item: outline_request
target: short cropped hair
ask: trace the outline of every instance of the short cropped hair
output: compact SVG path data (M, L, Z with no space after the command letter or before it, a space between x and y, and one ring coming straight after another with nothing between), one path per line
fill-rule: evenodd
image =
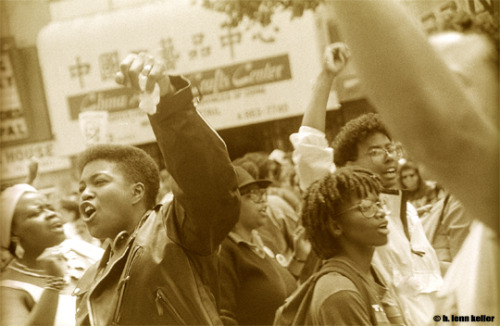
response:
M350 167L343 167L312 183L306 192L304 197L302 213L302 223L306 231L306 235L311 242L312 248L319 257L323 259L328 259L338 254L341 248L337 240L330 232L329 226L330 220L335 218L335 214L340 211L340 205L351 202L354 196L362 199L368 197L369 194L379 194L382 188L380 180L378 176L365 169Z
M334 163L339 167L345 166L346 162L358 160L358 144L375 133L381 133L385 135L391 140L390 134L380 119L379 115L375 113L367 113L349 121L343 126L333 141L332 146L334 149Z
M88 163L97 160L103 160L115 163L127 180L133 183L140 182L144 184L145 188L145 203L148 208L154 207L156 203L156 199L159 189L159 169L154 159L143 150L130 145L108 144L93 145L81 153L78 158L78 168L80 175L85 167Z

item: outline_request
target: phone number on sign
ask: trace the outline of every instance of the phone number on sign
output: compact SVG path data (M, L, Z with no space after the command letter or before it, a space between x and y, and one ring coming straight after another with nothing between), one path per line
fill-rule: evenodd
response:
M251 108L238 113L238 120L247 120L256 119L264 117L274 117L278 118L289 111L288 103L284 103L282 104L274 104L263 108L259 107Z

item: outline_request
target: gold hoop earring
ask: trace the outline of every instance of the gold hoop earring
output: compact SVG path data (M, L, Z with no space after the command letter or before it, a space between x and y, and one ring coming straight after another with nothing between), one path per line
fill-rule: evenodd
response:
M14 255L19 259L23 258L25 251L20 242L20 239L17 237L13 236L12 238L11 236L11 241L14 245Z

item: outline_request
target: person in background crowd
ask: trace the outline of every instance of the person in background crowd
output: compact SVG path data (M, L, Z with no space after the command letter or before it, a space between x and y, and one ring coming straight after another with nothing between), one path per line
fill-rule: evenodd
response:
M14 326L21 325L75 325L75 298L71 296L76 280L91 263L85 265L81 259L77 261L66 256L66 252L59 246L66 240L61 216L55 212L45 196L29 184L17 184L5 189L0 195L2 248L10 251L15 258L3 271L0 278L1 312L1 324Z
M405 191L408 201L416 208L418 213L424 212L430 208L434 204L445 197L446 193L443 187L437 183L429 180L425 180L421 175L419 168L415 162L406 160L404 163L399 166L398 173L398 179L400 188Z
M296 192L286 185L283 185L282 179L283 167L281 163L274 159L270 159L266 153L262 152L250 152L245 154L242 158L252 161L258 167L258 178L271 180L272 183L268 190L268 193L279 196L298 214L300 213L300 196L297 196Z
M447 272L435 314L462 316L479 315L499 316L498 274L499 191L499 44L498 6L492 5L493 14L484 13L478 17L459 10L437 26L437 31L428 37L422 32L421 28L398 1L332 1L327 3L336 17L336 21L345 40L353 51L353 61L370 99L396 137L402 141L415 158L424 165L429 175L457 197L475 220L471 225L468 236Z
M34 158L30 158L28 165L28 173L24 182L29 185L33 185L33 183L37 176L38 170L38 161ZM10 261L14 258L9 249L2 246L0 250L1 256L1 260L0 271L3 272L4 268L8 265ZM6 183L2 183L0 187L0 192L16 184Z
M158 167L152 158L143 151L133 146L110 144L90 147L80 155L78 161L81 174L79 186L82 217L94 237L107 240L106 250L101 261L89 269L75 289L78 307L76 317L78 325L154 325L208 325L221 324L217 306L219 296L217 249L237 221L240 208L240 200L236 175L223 141L196 111L189 82L180 76L167 76L165 64L144 53L128 55L121 63L116 82L140 91L139 78L146 78L146 91L151 93L157 84L160 91L160 102L148 116L164 159L166 168L178 186L173 188L174 199L156 206L159 183Z
M295 156L301 158L296 164L304 177L304 182L320 178L336 167L353 166L364 168L380 176L384 190L382 195L389 209L389 242L385 245L376 248L373 262L389 285L395 288L407 315L405 319L412 325L422 325L432 317L436 294L442 284L442 278L438 259L435 251L427 239L418 215L412 205L406 202L397 188L397 166L402 153L400 149L392 140L387 130L376 114L368 113L351 120L340 130L333 142L333 149L326 146L327 142L324 135L326 108L332 77L328 72L332 69L327 63L318 77L317 86L313 91L313 96L306 110L299 133L291 136L296 152ZM332 56L341 62L347 51L344 44L335 44L329 47L327 51L340 52ZM315 142L306 137L301 133L315 134ZM309 155L299 154L305 147ZM331 157L335 149L333 162L325 161Z
M303 263L292 260L298 238L302 228L299 225L299 216L287 202L280 196L269 190L272 184L272 180L268 180L271 182L267 190L267 197L266 201L267 205L266 211L268 217L257 230L265 245L275 254L277 259L282 265L291 267L291 271L295 276L302 269ZM255 163L244 156L233 161L234 165L243 167L254 179L260 179L259 170Z
M87 238L88 241L73 233L67 231L75 229L67 224L74 225L64 217L65 207L63 199L61 205L61 210L57 211L61 218L63 223L63 227L65 231L65 240L57 246L55 250L63 256L67 264L68 276L73 280L78 280L89 266L101 258L103 251L100 247L100 242L94 238ZM37 176L38 168L38 162L34 159L30 159L28 166L28 175L26 179L30 186L33 184ZM2 272L7 266L15 256L7 248L2 247ZM76 223L82 235L89 236L86 225L81 221ZM71 208L73 210L70 215L79 216L79 210L77 202L73 202ZM1 188L6 189L17 184L11 184L5 185ZM52 204L52 199L46 198L47 203Z
M277 312L273 325L403 325L404 321L397 298L386 285L384 280L378 273L372 262L375 247L385 245L388 241L388 221L386 217L387 211L379 195L382 187L378 178L367 170L345 167L325 176L311 185L305 194L302 218L303 223L314 250L324 261L320 269L295 292Z
M267 195L266 188L273 182L262 179L254 179L242 166L235 166L238 177L238 184L241 195L241 206L238 221L223 243L220 251L221 269L220 277L221 281L221 295L220 314L224 325L270 325L274 318L275 311L295 289L297 284L293 275L269 248L265 246L257 230L267 222ZM299 260L305 259L309 249L307 245L298 245L295 254Z
M286 189L294 194L296 196L288 195L293 198L287 201L292 205L296 212L300 214L301 202L302 195L300 189L296 175L295 167L292 158L292 152L285 152L279 149L275 149L268 155L268 159L276 162L280 164L280 174L275 181L276 185L279 185L280 188Z
M423 226L426 235L438 256L440 263L442 275L445 275L446 271L458 252L468 234L471 221L470 217L465 211L461 203L441 186L435 182L424 180L421 175L418 165L411 161L407 161L400 166L398 173L398 177L401 188L404 189L408 199L416 208Z

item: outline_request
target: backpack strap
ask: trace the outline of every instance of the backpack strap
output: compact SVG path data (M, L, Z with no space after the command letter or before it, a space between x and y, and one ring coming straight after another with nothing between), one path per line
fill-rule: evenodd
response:
M304 325L311 322L307 320L309 312L310 304L313 297L316 282L324 275L334 272L338 273L346 277L353 282L360 293L363 300L369 308L370 320L372 325L376 325L376 321L374 311L372 306L374 303L369 294L365 286L361 277L355 269L349 264L341 260L334 259L329 261L308 279L291 295L286 299L284 304L278 308L273 325Z
M376 320L373 306L375 303L370 296L361 276L359 274L350 264L342 260L329 260L321 270L316 280L317 281L320 277L329 273L336 272L348 278L355 285L367 307L369 307L370 320L372 325L376 325Z

